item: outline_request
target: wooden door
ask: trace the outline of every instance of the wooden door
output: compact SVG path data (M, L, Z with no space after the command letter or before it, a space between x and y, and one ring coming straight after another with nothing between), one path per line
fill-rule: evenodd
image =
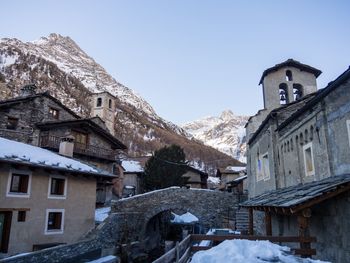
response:
M0 212L0 252L5 253L7 253L8 249L8 245L9 241L10 233L11 226L12 212Z

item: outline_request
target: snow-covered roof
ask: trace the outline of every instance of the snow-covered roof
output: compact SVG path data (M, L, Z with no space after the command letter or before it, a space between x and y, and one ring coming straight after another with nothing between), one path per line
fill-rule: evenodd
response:
M108 216L111 210L111 207L103 207L101 208L97 208L95 211L95 221L99 223L103 222Z
M91 165L86 164L74 159L62 156L58 154L51 151L34 146L0 137L0 161L3 161L15 163L20 163L32 166L36 166L48 168L57 170L73 172L78 172L80 173L114 177L115 176L106 171L97 168Z
M125 172L129 173L136 172L134 173L139 173L144 171L140 163L140 162L132 160L123 160L122 163L122 167L124 168Z
M240 172L246 170L246 167L236 166L229 166L225 168L225 172L228 171L236 172Z
M227 240L216 246L208 250L195 253L192 258L191 263L203 263L207 262L214 263L254 263L273 262L296 263L319 263L326 262L318 260L314 260L307 258L303 259L290 254L291 248L284 246L280 246L267 241L254 241L239 239L234 240Z
M178 215L174 213L171 214L174 215L174 219L171 220L172 223L183 224L190 224L196 222L200 221L199 220L198 218L189 212L186 213L181 215Z
M207 180L208 183L216 184L220 184L220 178L218 177L209 176Z

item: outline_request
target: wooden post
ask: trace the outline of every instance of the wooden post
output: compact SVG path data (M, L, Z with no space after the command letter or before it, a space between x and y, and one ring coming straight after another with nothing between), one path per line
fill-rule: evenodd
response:
M179 243L177 240L176 245L176 261L174 262L178 263L180 258L179 253Z
M310 232L309 228L311 213L311 209L304 209L301 214L299 214L297 218L299 229L299 237L303 238L304 237L310 237ZM311 243L309 242L300 242L300 249L311 249ZM302 255L302 257L307 257L304 255Z
M265 220L266 234L267 236L271 236L272 234L272 226L271 217L271 213L267 211L265 211Z
M249 228L248 233L249 235L253 235L253 230L254 226L253 221L253 208L249 208Z

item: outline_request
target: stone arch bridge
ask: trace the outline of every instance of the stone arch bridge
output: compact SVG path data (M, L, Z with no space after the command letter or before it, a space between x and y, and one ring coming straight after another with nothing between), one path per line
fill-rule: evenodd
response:
M208 228L214 227L219 228L228 227L228 219L234 223L239 201L239 196L232 193L202 189L190 189L175 187L168 188L126 198L113 202L112 207L112 214L110 217L114 216L119 218L114 222L118 222L118 226L121 236L127 236L127 239L138 240L142 240L145 236L146 228L149 221L159 214L168 211L172 211L179 214L190 212L198 218L200 224ZM111 217L108 224L114 224Z

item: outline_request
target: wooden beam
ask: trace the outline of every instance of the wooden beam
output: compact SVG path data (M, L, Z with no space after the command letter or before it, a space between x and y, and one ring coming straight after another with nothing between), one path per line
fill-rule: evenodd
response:
M254 228L253 217L253 209L251 208L248 209L249 215L249 227L248 231L249 235L253 235Z
M0 212L4 212L15 211L30 211L30 208L0 208Z
M265 212L265 219L266 235L268 236L272 236L272 226L271 213L269 212Z
M310 235L310 231L309 228L311 212L307 211L306 211L299 215L298 215L297 219L299 228L299 236L302 237L307 237ZM308 242L300 242L300 249L311 249L311 244ZM305 257L305 255L302 255L302 257ZM306 215L310 217L308 217L304 216ZM309 214L310 212L310 216Z
M309 208L328 199L332 198L338 195L347 191L350 191L350 183L347 183L347 184L339 186L338 187L335 191L330 192L326 193L321 196L315 198L311 200L310 201L291 209L291 212L295 214L296 213L300 211L306 209L304 208Z
M305 256L309 257L313 255L316 255L316 249L293 249L291 250L295 253L294 254L298 255Z
M294 243L305 242L303 243L309 242L309 243L313 242L317 242L317 239L315 237L311 237L289 236L263 236L241 235L212 235L196 234L192 234L191 237L191 241L201 241L203 240L220 241L237 239L258 240L268 240L272 242L279 242Z

